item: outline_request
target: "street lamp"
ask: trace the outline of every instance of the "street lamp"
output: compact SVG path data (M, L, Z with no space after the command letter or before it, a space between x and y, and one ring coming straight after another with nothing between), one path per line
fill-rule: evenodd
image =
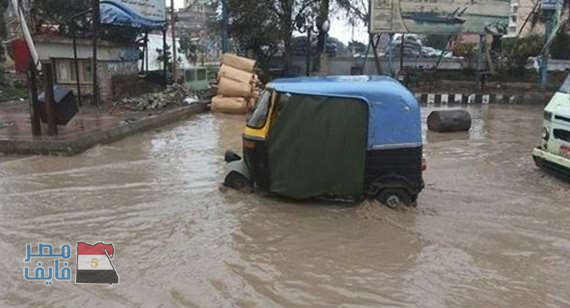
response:
M322 42L318 42L323 45L318 45L319 59L319 72L324 75L326 75L328 71L327 62L328 57L327 52L327 36L328 32L330 29L330 20L326 19L320 23L320 32L322 36Z
M311 76L311 50L312 46L311 37L312 34L319 34L319 29L317 26L316 19L308 14L299 14L296 18L295 23L297 30L301 33L306 33L307 38L306 49L306 76Z

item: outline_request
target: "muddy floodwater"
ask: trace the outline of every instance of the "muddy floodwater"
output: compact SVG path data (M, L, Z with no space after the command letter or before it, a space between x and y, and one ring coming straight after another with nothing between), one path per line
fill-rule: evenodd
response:
M425 175L426 187L415 210L394 211L369 201L358 205L308 202L296 203L220 189L225 170L223 154L226 149L240 150L243 117L211 114L200 115L181 123L90 150L74 157L0 157L0 307L18 306L73 307L270 307L274 306L313 307L319 306L374 307L384 306L417 307L570 307L570 185L546 174L534 166L530 154L541 134L542 108L525 106L475 106L468 108L474 118L473 129L468 133L442 135L424 131L428 169ZM25 264L26 244L50 243L58 249L63 243L72 245L73 256L69 264L75 276L75 243L80 240L90 242L112 242L115 248L113 264L120 278L119 285L77 285L72 282L56 281L51 287L40 281L24 281L22 268L36 264ZM435 107L423 109L423 120Z

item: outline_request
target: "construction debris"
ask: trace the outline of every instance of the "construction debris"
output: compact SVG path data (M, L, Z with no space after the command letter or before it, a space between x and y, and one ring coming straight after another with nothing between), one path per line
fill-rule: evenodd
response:
M129 110L140 111L157 110L174 107L187 105L190 102L199 101L192 91L179 84L174 84L169 86L164 91L144 94L136 97L127 97L115 102L112 106L122 108Z

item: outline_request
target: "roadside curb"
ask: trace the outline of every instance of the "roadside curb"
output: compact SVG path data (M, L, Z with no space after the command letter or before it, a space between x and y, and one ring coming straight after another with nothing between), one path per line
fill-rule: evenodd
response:
M474 93L470 94L456 93L450 93L446 94L438 93L416 93L415 96L418 101L423 104L444 104L442 105L451 104L521 104L546 105L551 96L550 94L538 93L519 95L488 94Z
M0 153L9 154L29 154L52 155L73 155L78 154L96 145L110 143L138 133L146 131L176 122L207 110L207 104L199 103L170 110L160 114L151 116L132 122L124 122L107 130L96 131L75 135L66 139L52 140L47 139L27 140L0 140Z

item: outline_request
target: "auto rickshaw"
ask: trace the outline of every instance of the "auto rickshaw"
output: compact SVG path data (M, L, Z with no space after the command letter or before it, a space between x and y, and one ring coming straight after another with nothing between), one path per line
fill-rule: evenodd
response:
M321 198L342 198L357 201L366 197L375 198L390 207L413 205L424 186L422 175L425 165L422 154L422 138L419 106L413 94L396 80L382 76L331 76L278 79L268 84L260 96L255 109L249 114L243 136L243 158L231 151L226 152L225 159L229 164L230 171L225 178L224 185L238 189L252 189L294 199Z

